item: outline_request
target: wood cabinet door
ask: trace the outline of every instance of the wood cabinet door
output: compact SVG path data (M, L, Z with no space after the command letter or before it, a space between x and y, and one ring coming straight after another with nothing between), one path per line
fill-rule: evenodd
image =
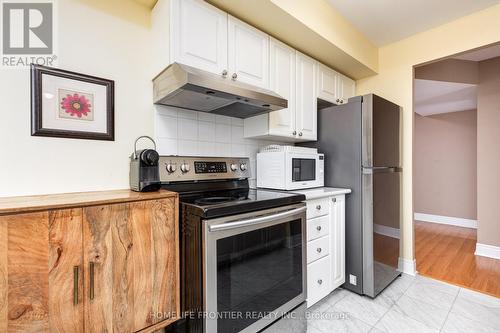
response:
M170 46L171 62L178 62L217 74L221 74L227 67L227 14L202 0L171 0L170 27L171 32L170 35L171 41ZM169 41L161 41L165 44Z
M83 332L83 319L82 224L82 209L77 209L63 210L5 216L0 217L0 332Z
M284 98L288 100L288 108L269 113L269 133L273 135L289 137L296 137L295 122L295 50L275 39L271 38L270 47L270 89Z
M84 208L84 257L86 268L85 294L88 300L85 308L86 332L134 332L163 321L170 322L171 318L178 315L180 295L178 257L177 202L174 198L144 201L127 204L117 204Z
M297 139L316 141L317 139L317 96L316 92L317 78L317 62L313 59L299 52L296 52L296 125L298 134Z
M244 82L249 84L267 89L269 86L269 36L263 32L229 15L228 22L228 59L229 79L233 79Z

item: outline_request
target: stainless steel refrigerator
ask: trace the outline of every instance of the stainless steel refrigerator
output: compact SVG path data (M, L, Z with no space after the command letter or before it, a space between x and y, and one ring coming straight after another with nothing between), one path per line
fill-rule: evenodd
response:
M402 170L401 166L402 112L399 106L376 95L371 94L352 98L346 104L327 108L318 111L318 141L299 144L303 146L315 147L325 155L325 186L352 188L352 193L346 197L346 281L343 287L357 293L375 297L399 275L398 264L400 242L399 238L401 219L401 192Z

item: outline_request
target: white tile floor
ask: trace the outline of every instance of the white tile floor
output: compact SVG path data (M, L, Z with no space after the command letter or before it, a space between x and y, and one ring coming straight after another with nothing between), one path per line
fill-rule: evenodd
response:
M421 333L428 332L465 333L500 332L500 299L420 276L413 277L408 275L404 275L395 281L380 295L374 299L358 295L342 289L337 290L307 311L307 320L287 319L265 331L265 333L294 333L371 332L382 332L391 333L414 332Z

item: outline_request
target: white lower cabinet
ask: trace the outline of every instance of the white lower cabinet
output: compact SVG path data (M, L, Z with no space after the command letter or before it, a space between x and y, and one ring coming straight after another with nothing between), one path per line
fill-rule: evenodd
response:
M316 303L327 295L332 291L331 282L331 260L329 255L316 261L308 265L307 272L307 307L309 307Z
M306 200L307 211L307 307L310 307L326 296L345 282L345 194L342 194Z

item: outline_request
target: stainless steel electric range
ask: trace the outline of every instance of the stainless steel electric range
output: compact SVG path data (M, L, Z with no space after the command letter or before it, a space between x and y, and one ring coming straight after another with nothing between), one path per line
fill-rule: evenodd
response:
M248 158L213 158L169 156L161 156L160 161L160 177L163 188L178 192L180 196L181 292L181 306L186 318L173 328L172 332L234 333L239 332L258 332L304 302L306 298L306 215L303 195L264 190L250 189L248 179L251 175Z

